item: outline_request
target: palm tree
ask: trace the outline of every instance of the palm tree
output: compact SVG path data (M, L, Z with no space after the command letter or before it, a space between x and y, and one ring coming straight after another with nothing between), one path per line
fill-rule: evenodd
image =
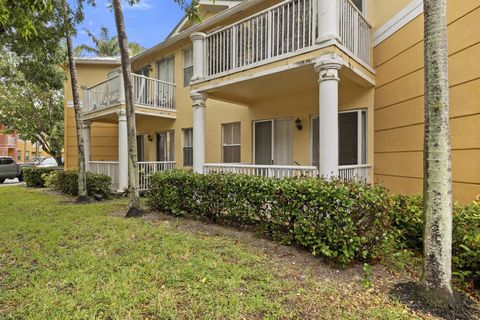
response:
M138 161L137 154L136 131L136 124L133 100L133 87L131 79L131 66L128 49L129 47L125 27L124 18L121 5L121 0L112 0L118 37L118 43L120 51L122 70L124 82L126 108L128 135L128 187L130 198L129 208L126 215L128 217L135 217L143 215L143 211L140 206L140 201L138 185Z
M92 53L100 57L115 57L120 55L120 50L118 44L118 37L116 36L110 37L109 30L105 27L101 27L99 36L98 37L93 34L89 31L85 29L85 31L95 46L91 46L84 44L79 45L75 48L75 52L76 56L82 56L86 53ZM141 45L135 42L130 42L128 45L128 51L131 56L135 55L143 51L144 49Z
M424 257L422 283L432 303L439 305L447 306L453 303L453 293L451 283L452 205L451 149L449 123L449 99L448 66L447 31L446 16L446 0L424 0L424 37L425 87L424 171Z
M80 104L80 99L76 67L73 46L71 36L72 28L73 24L69 16L69 9L66 0L62 0L63 18L65 26L65 34L66 40L70 74L72 90L76 128L77 134L78 156L78 197L77 201L80 203L88 202L86 178L85 150L83 138L81 113Z

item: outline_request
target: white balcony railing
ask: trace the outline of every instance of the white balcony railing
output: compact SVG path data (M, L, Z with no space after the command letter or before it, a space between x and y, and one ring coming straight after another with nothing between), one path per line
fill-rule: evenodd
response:
M204 77L218 76L230 72L239 70L280 59L290 54L315 46L318 33L317 26L317 11L316 0L286 0L281 3L246 18L232 25L214 31L206 35L204 41L205 54L204 59ZM370 65L371 33L371 27L364 16L350 0L337 0L338 31L341 44L357 57L367 64Z
M204 173L229 173L251 175L266 177L282 178L287 177L297 177L302 176L313 177L319 174L318 168L314 166L287 166L240 164L218 163L204 164ZM352 165L350 166L339 166L339 178L346 180L363 180L369 182L370 180L370 173L371 165Z
M175 97L175 84L152 78L146 77L141 75L133 74L133 78L134 98L135 104L169 109L175 109L174 99Z
M112 189L114 190L118 190L119 182L119 165L118 161L89 161L88 164L88 171L99 174L104 174L111 177L112 181Z
M8 135L7 138L7 146L16 147L17 142L17 138L14 136Z
M163 108L171 110L175 110L175 84L156 79L134 74L132 74L134 104L158 108ZM94 111L125 103L125 98L123 84L123 79L121 74L117 74L89 88L84 91L84 111Z
M139 189L143 191L148 190L149 184L150 175L158 171L162 171L173 170L175 167L175 161L160 161L162 162L155 161L150 162L138 162L139 168Z
M339 16L338 20L339 24L339 36L343 45L353 54L369 65L370 65L371 43L371 33L372 27L357 7L349 0L338 0L338 8Z

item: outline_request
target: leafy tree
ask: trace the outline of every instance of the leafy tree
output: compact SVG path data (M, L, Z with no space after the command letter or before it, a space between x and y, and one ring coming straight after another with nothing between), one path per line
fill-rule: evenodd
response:
M97 56L102 57L115 57L120 55L120 50L118 44L118 40L117 36L110 37L109 30L105 27L101 27L100 33L98 37L93 34L89 31L85 30L90 38L94 44L94 46L90 46L85 44L80 45L75 48L75 52L77 56L82 56L86 53L92 53ZM128 47L129 54L132 56L138 54L145 49L139 44L135 42L129 42Z
M64 115L63 95L62 91L45 85L45 84L40 85L35 81L30 80L19 68L19 59L14 53L4 50L0 50L0 54L4 58L0 60L0 122L8 128L20 132L23 138L32 141L38 141L44 150L54 158L60 166L62 163L62 151L64 139L63 115ZM39 73L45 72L41 65L32 63L32 67ZM63 77L63 73L60 66L57 66L57 71L56 75L59 79ZM48 67L46 72L50 71Z
M38 20L46 15L52 14L54 10L54 0L0 0L0 35L11 33L15 33L24 38L28 38L40 34L37 25Z
M448 49L447 44L446 0L424 0L424 21L425 91L424 168L424 258L422 282L429 296L434 304L446 306L452 303L454 299L451 283L452 226L452 188L451 165L451 151L449 121Z

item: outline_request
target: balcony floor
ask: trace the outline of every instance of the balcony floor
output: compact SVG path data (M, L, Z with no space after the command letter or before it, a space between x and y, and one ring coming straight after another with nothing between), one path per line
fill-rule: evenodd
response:
M118 114L122 109L126 109L124 104L120 104L100 109L84 112L83 113L83 119L86 120L109 123L117 123L118 119ZM153 107L136 104L135 107L135 114L140 117L153 117L171 119L176 119L176 110L169 109L157 107Z

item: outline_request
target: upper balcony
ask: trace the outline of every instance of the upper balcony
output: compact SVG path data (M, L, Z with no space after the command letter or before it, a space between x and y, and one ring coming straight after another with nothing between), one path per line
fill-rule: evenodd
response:
M175 99L175 84L156 79L143 76L142 75L132 74L133 96L135 112L139 114L168 118L176 118ZM125 97L123 79L122 74L118 71L113 74L109 74L108 79L90 87L83 87L84 93L84 99L83 116L85 120L102 119L108 120L112 114L118 112L118 108L125 108Z
M192 35L194 46L194 76L191 83L196 84L288 58L333 45L338 47L364 67L370 68L371 64L372 34L372 28L363 14L350 0L287 0L233 24L205 34L198 33Z

